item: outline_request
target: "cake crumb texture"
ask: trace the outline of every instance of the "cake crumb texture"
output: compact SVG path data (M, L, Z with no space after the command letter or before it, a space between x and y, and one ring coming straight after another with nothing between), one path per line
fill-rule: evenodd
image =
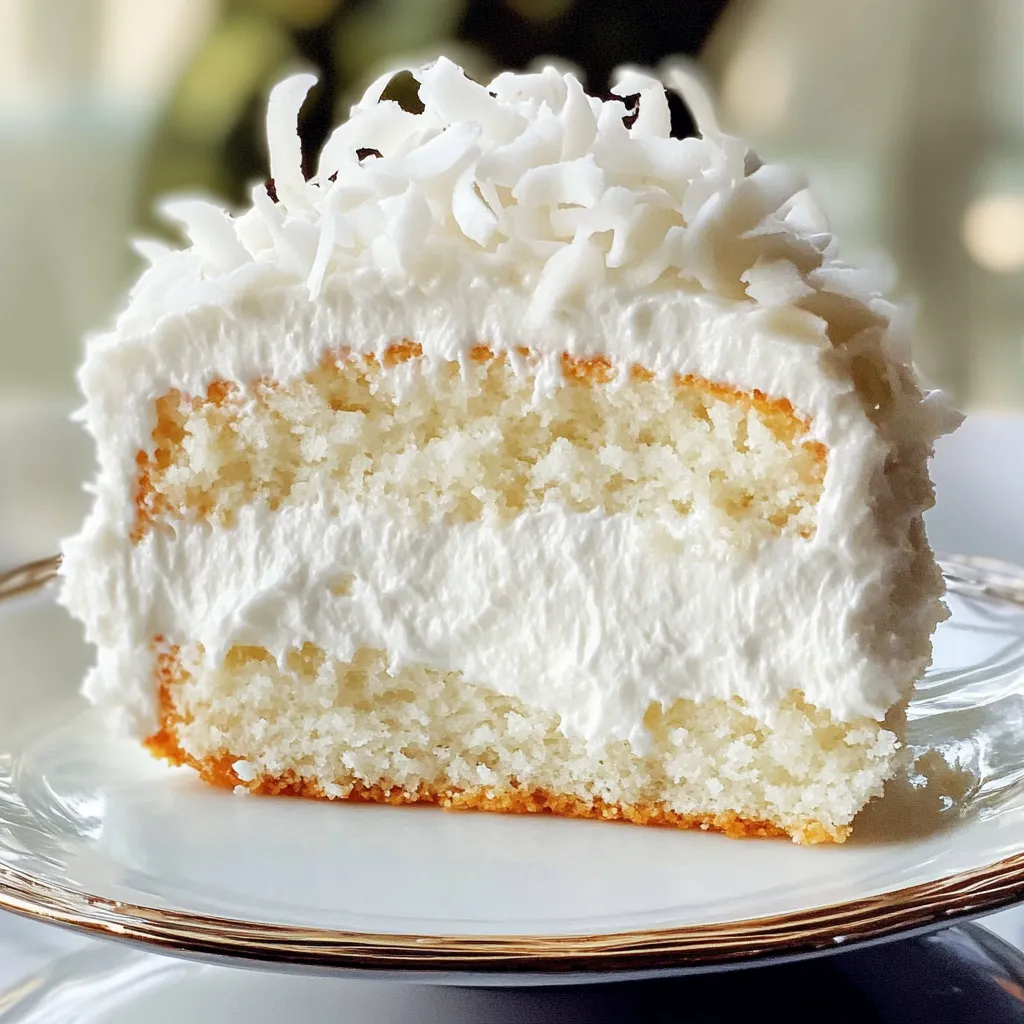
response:
M841 724L792 693L766 723L755 718L740 700L678 701L667 710L652 705L644 721L651 734L650 749L641 755L622 739L595 748L561 733L557 716L464 680L459 673L412 666L389 674L387 652L363 648L351 662L336 662L309 644L288 654L282 666L262 647L233 647L220 666L207 666L201 650L162 646L157 662L161 706L159 731L146 742L152 752L178 764L192 765L208 783L260 793L405 804L430 802L447 808L561 815L720 831L732 836L789 836L801 843L844 842L856 811L880 792L893 767L897 737L883 724L867 719Z
M691 376L659 378L636 365L621 379L608 359L562 357L562 382L550 394L541 389L528 351L496 355L485 346L475 346L464 363L452 361L426 368L419 344L406 342L391 346L382 358L331 352L314 371L292 382L259 381L248 387L217 379L203 398L172 390L157 399L152 451L138 451L136 541L156 522L183 519L230 526L237 509L262 501L275 510L283 505L354 500L425 521L505 521L553 502L576 511L626 512L642 517L707 514L718 527L755 538L785 534L812 537L828 459L824 446L809 438L810 425L786 400L736 390Z

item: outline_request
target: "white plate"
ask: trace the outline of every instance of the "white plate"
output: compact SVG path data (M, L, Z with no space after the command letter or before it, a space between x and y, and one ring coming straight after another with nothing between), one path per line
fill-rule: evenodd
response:
M952 619L937 634L935 666L912 703L909 744L917 754L931 748L950 764L925 782L904 777L867 810L845 846L801 848L784 841L732 840L717 835L581 821L240 796L203 786L188 769L167 769L130 743L112 740L74 693L88 654L70 621L45 592L0 604L0 907L195 957L238 958L310 971L463 972L480 977L512 973L544 982L573 975L715 969L814 953L931 927L1010 905L1024 894L1024 571L961 562L953 567Z

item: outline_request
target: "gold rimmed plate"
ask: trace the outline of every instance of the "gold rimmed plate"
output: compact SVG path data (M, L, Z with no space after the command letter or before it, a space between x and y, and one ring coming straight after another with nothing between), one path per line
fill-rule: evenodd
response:
M56 568L52 560L26 566L0 579L0 909L186 956L312 971L350 970L423 980L536 984L721 969L816 954L923 930L1009 906L1024 897L1024 570L998 563L956 558L945 563L952 616L937 633L935 664L910 704L907 769L858 820L853 839L841 847L800 848L784 841L732 840L715 835L592 822L238 796L203 786L188 769L168 769L130 743L112 738L75 694L89 651L45 584Z

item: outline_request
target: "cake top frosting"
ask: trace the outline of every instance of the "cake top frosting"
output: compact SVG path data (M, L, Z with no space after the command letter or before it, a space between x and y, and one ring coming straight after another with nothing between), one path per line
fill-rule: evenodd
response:
M801 305L823 290L870 303L877 293L864 273L839 263L826 222L798 173L777 165L759 164L741 141L720 131L700 82L682 66L668 66L662 78L682 94L697 121L700 137L673 138L664 82L633 68L618 69L610 98L588 96L576 77L548 67L534 74L502 73L485 86L472 81L452 61L442 58L427 66L409 70L418 83L418 114L383 96L396 71L378 77L324 145L315 175L305 179L297 123L300 109L316 78L305 73L284 80L271 93L267 122L272 181L252 188L252 207L237 215L202 199L165 200L161 213L181 224L192 245L177 252L158 242L138 242L139 251L153 264L139 279L124 317L153 321L162 315L226 297L266 276L303 281L314 301L331 278L368 272L428 291L471 269L531 291L530 319L540 323L578 293L604 286L689 288L766 306Z

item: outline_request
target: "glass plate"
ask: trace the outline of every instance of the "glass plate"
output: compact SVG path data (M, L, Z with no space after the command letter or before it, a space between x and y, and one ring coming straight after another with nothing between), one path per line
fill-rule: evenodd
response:
M424 974L537 982L716 969L821 953L934 927L1008 906L1024 898L1024 570L1000 563L953 558L945 562L952 616L936 633L935 666L918 688L909 712L909 767L860 818L852 840L842 846L801 848L784 841L737 841L709 834L532 816L507 816L242 796L204 786L188 769L168 769L128 742L113 740L75 694L89 655L74 625L41 585L54 571L52 560L0 577L0 908L193 957L241 960L314 971L341 969L423 978Z

